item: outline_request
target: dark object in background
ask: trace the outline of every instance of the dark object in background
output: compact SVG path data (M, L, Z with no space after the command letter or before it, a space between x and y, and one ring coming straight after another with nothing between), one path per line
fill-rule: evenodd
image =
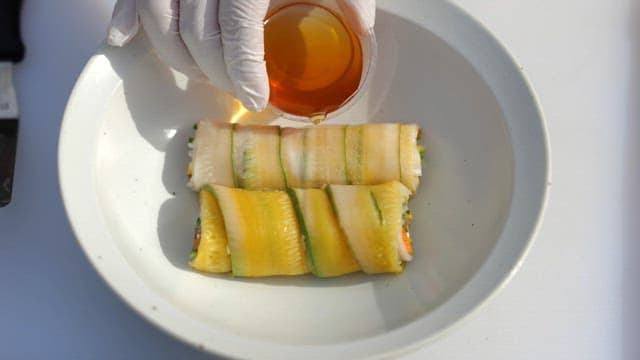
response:
M7 205L11 199L13 177L17 136L18 123L17 119L0 119L0 207Z
M24 55L24 47L20 35L20 11L22 0L0 0L0 207L6 206L11 200L18 130L18 111L17 102L12 80L13 72L12 64L21 61Z

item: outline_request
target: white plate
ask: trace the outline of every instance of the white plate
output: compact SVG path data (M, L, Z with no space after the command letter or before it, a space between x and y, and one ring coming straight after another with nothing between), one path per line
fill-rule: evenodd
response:
M68 104L60 134L59 171L62 195L71 225L88 258L115 292L147 319L194 346L233 357L269 359L295 358L320 359L376 357L396 354L418 346L469 314L505 283L521 263L539 221L544 203L549 173L549 161L544 123L531 88L505 50L479 25L451 4L433 1L380 1L377 21L380 61L374 80L374 92L339 121L392 121L417 122L423 127L427 156L421 189L411 203L416 218L412 230L415 240L416 257L399 276L366 276L361 274L326 280L304 277L248 280L198 274L187 267L197 203L196 196L185 187L186 145L193 123L204 117L228 116L233 110L233 102L206 84L190 82L161 65L142 37L125 49L104 48L90 60L79 79Z

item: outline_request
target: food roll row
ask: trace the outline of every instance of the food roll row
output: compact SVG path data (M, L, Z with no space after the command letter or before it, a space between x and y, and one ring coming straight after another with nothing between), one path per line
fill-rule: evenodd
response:
M322 188L295 188L267 191L241 189L220 185L204 185L199 193L200 207L200 217L197 224L190 265L198 271L217 273L231 273L235 276L252 277L305 274L310 272L319 277L332 277L359 271L371 274L378 273L397 273L403 271L403 263L410 261L413 252L409 230L411 218L407 205L411 191L399 181L395 180L375 185L346 185L332 184Z
M188 171L190 187L198 192L204 185L211 184L254 190L282 190L288 188L318 188L328 184L353 185L374 185L395 180L401 182L414 194L417 189L422 174L421 165L422 146L418 144L420 130L417 125L392 123L353 125L335 125L300 128L281 128L277 126L245 125L200 121L191 145L191 160Z

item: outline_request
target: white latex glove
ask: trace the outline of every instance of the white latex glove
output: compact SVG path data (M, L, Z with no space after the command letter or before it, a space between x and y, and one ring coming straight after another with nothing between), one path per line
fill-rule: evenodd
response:
M263 24L269 5L269 0L118 0L115 6L107 38L109 45L122 46L128 43L137 33L141 24L158 55L165 63L192 78L208 78L215 86L236 96L248 110L256 112L263 110L267 105L269 97L269 86L264 57L264 45ZM375 0L338 0L353 28L360 32L364 32L373 27L375 19Z

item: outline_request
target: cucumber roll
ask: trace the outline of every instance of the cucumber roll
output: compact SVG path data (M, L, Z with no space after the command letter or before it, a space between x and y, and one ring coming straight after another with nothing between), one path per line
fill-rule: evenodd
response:
M404 125L393 123L368 124L349 126L339 125L301 128L280 128L276 126L236 125L201 122L192 145L193 160L187 170L191 175L190 186L197 191L205 184L214 184L256 190L281 190L287 188L318 188L330 184L374 185L396 180L401 182L414 193L417 189L421 174L421 156L422 146L418 144L420 129L415 125Z
M319 277L333 277L361 270L352 253L336 217L327 193L321 189L290 189L289 193L298 214L299 222L305 242L310 267L313 274Z
M324 126L318 127L306 128L304 132L303 161L302 188L318 188L326 184L347 184L347 179L345 155L345 144L344 140L345 132L345 126Z
M403 160L400 156L399 151L399 133L400 125L395 123L387 123L385 124L375 124L359 125L363 128L361 132L362 140L361 170L362 178L359 184L379 184L395 180L400 180L400 165Z
M281 128L281 140L280 155L282 167L282 171L285 176L285 180L287 187L303 187L303 175L305 170L304 163L304 138L305 128Z
M212 193L208 190L203 190L199 192L200 210L200 216L197 222L192 251L190 265L197 270L205 272L220 273L225 273L231 271L231 262L227 247L227 239L224 221L217 202Z
M232 137L232 152L231 159L233 166L233 176L235 186L252 190L268 190L283 189L285 186L285 180L282 172L279 153L280 143L280 128L276 126L240 125L234 125Z
M422 153L424 150L423 146L417 143L421 136L421 129L416 125L412 124L400 125L399 143L400 173L400 180L412 193L416 193L422 173Z
M363 168L362 164L364 160L363 137L363 126L347 126L344 130L345 157L346 171L346 184L362 184L364 179Z
M393 181L384 184L364 186L330 185L328 190L340 224L346 236L349 245L355 257L363 271L370 274L391 272L395 273L403 271L403 262L411 260L412 248L408 228L408 223L411 219L406 206L411 192L401 182Z
M231 260L231 268L234 276L251 277L256 277L280 275L296 275L309 273L301 232L292 202L287 193L283 191L252 191L213 185L213 190L222 212L227 233L228 244Z
M286 178L287 186L293 188L317 188L330 183L347 184L347 176L345 154L345 126L323 126L321 127L293 128L283 128L281 134L281 157L283 168Z
M231 159L231 147L232 125L224 123L216 123L208 121L201 121L198 125L195 135L191 143L191 154L192 160L189 166L188 172L189 178L189 185L194 191L199 191L204 184L211 183L227 186L234 186L234 180Z
M399 139L400 125L393 123L387 124L371 124L348 126L345 132L345 159L347 165L346 170L349 184L360 185L379 184L394 180L400 180L400 165L403 160L399 155ZM340 181L333 184L342 184Z

